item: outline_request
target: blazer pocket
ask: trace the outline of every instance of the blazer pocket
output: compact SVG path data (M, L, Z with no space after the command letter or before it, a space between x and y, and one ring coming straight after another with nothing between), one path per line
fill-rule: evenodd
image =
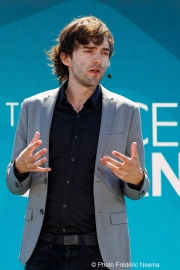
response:
M124 211L120 212L116 212L110 213L110 216L111 224L116 225L121 224L125 224L127 223L127 219L126 212Z
M109 134L108 139L109 140L119 140L124 138L124 134L122 133L118 133L114 134Z
M31 208L27 208L26 211L25 215L25 219L29 221L32 220L33 213L33 209Z

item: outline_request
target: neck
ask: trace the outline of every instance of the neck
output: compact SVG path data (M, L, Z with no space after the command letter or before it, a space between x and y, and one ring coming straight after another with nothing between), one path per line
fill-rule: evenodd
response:
M82 110L84 104L92 95L95 91L97 86L88 87L81 85L74 85L73 83L73 87L68 81L68 84L66 90L66 95L69 102L77 113L78 112L81 110Z

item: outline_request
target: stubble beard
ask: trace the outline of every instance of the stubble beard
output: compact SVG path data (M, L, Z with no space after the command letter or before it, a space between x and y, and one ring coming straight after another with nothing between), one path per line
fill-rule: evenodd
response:
M81 67L74 67L74 69L72 69L72 72L74 77L81 85L89 87L94 86L100 85L99 84L102 79L103 79L106 69L102 69L101 67L102 72L100 77L97 78L89 77L88 76L83 67L83 66Z

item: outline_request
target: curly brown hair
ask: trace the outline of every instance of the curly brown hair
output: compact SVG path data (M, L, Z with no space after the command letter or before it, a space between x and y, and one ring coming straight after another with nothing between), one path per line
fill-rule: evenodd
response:
M78 49L79 44L86 45L93 41L94 44L99 45L103 44L104 36L107 36L110 50L109 57L111 57L113 53L114 43L113 35L112 34L107 27L102 21L97 18L93 16L84 17L80 18L74 20L70 23L61 31L57 40L58 44L54 46L46 53L49 59L52 63L52 71L57 77L60 84L68 80L69 74L68 67L61 62L60 57L61 52L63 52L71 57L74 50Z

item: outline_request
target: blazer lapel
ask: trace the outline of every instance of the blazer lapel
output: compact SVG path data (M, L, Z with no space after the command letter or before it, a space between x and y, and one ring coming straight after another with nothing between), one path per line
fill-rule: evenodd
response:
M102 153L107 141L111 128L115 111L116 106L116 102L114 101L112 97L112 93L101 86L102 92L102 112L100 130L98 142L97 152L96 156L95 169L96 170L99 163L100 158L102 157Z
M47 97L44 98L44 102L42 107L40 119L41 123L40 128L40 133L42 142L43 142L42 146L44 149L44 147L48 149L48 152L43 156L46 157L47 157L47 161L44 164L45 168L49 166L49 136L51 124L55 106L59 91L59 88L55 90L57 91L53 91L52 94L48 94Z

